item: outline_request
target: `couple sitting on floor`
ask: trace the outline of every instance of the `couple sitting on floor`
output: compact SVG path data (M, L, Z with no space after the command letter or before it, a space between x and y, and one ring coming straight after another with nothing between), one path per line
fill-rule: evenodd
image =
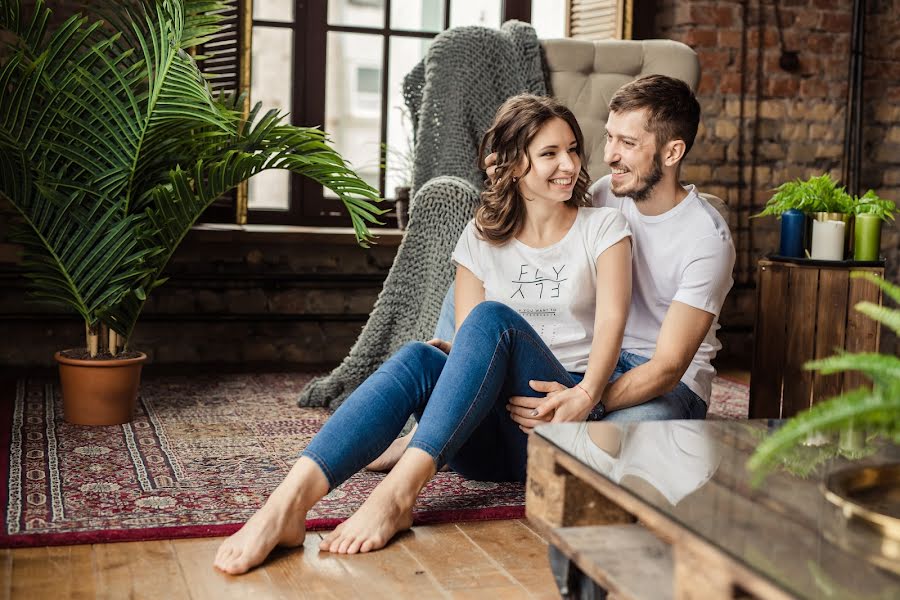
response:
M718 314L731 287L735 250L725 221L692 187L680 185L679 168L697 133L701 109L691 89L680 80L654 74L624 85L611 100L604 159L613 173L589 187L582 134L572 112L551 98L524 95L511 98L500 108L479 149L490 178L473 220L467 225L452 255L456 271L453 313L460 326L453 339L408 343L359 386L329 419L261 509L219 548L214 566L231 574L243 573L263 561L275 545L297 546L305 539L305 514L320 498L365 466L390 471L357 512L322 541L320 550L350 554L380 549L398 532L411 526L413 505L422 488L444 464L471 480L524 481L528 433L542 423L599 420L704 419L714 373L710 363L720 346L715 335ZM411 414L417 419L416 430L402 438L396 438Z

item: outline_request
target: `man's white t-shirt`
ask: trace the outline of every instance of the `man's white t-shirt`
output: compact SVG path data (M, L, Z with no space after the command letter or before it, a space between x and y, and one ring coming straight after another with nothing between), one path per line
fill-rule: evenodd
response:
M478 237L474 221L470 221L464 230L452 255L453 262L470 270L484 285L486 300L504 303L518 312L535 330L567 371L585 373L592 341L596 299L596 259L608 248L631 233L621 212L607 208L581 207L570 230L559 242L545 248L532 248L513 238L499 247Z
M688 196L675 207L662 215L647 216L640 213L632 198L614 196L610 189L610 176L605 176L592 185L589 191L594 206L615 208L622 211L633 233L633 288L631 305L623 340L623 350L649 358L653 356L663 320L672 302L677 301L716 315L711 326L681 381L708 404L715 370L710 363L722 346L716 337L718 317L726 296L733 284L732 273L735 260L735 250L727 224L717 210L699 196L694 186L687 186Z

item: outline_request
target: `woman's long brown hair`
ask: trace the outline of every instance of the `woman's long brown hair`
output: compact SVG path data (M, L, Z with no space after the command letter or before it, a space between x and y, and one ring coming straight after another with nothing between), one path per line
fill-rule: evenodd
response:
M576 207L588 204L587 191L590 184L590 178L585 168L584 141L582 132L573 113L569 109L553 98L522 94L510 98L499 108L491 127L483 137L479 150L480 161L490 153L497 153L496 168L493 180L488 182L475 216L475 226L480 236L492 244L501 245L517 234L523 225L525 216L525 200L520 193L517 180L512 177L515 167L525 161L526 167L521 177L530 172L531 164L527 149L544 124L555 118L563 119L570 127L576 139L576 150L581 161L581 166L571 197L565 204Z

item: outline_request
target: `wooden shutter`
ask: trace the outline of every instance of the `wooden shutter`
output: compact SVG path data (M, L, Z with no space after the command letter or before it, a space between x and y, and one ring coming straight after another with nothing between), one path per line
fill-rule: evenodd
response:
M632 39L633 0L567 0L566 21L566 36L571 38L592 40L613 39Z
M250 84L250 51L252 16L251 18L252 0L225 0L230 8L221 14L226 17L224 22L226 35L203 45L196 49L197 54L205 57L201 66L204 73L213 76L209 83L215 92L222 92L228 95L248 94ZM213 203L200 219L204 222L221 222L245 224L247 217L247 183L245 182L235 190L224 195ZM250 113L249 93L245 98L242 108L245 117Z

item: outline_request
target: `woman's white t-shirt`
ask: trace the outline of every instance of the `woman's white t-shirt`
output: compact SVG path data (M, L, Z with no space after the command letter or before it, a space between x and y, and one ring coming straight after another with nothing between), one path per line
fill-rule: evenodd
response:
M535 330L567 371L581 373L586 371L593 335L597 286L596 259L608 248L632 233L621 211L609 208L581 207L571 228L561 240L546 248L532 248L513 238L502 245L496 246L478 237L473 220L469 222L463 232L452 255L453 262L468 269L483 282L486 300L501 302L516 310Z

